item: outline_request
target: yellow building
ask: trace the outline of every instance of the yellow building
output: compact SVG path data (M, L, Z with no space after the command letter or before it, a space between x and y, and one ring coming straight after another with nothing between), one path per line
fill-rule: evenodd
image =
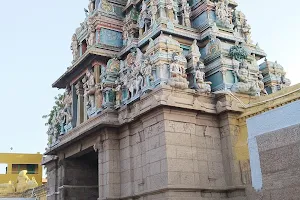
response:
M4 173L0 174L0 184L4 183L8 183L9 181L16 182L17 179L19 174L22 170L27 170L27 175L31 180L33 176L37 182L39 186L42 185L42 166L41 164L43 155L39 153L35 154L27 154L5 153L0 153L0 162L1 166L6 168Z

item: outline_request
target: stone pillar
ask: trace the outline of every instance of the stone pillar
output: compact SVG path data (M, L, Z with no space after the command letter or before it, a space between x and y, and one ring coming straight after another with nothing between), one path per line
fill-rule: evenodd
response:
M83 117L84 121L87 121L88 120L87 109L86 107L87 103L87 98L84 94L83 99ZM83 91L86 89L87 85L86 86L87 78L85 75L83 79L82 78L83 87Z
M104 198L104 186L106 183L104 179L103 167L104 153L103 149L103 145L102 141L97 141L95 145L94 146L95 151L98 151L98 183L99 187L98 192L99 190L99 196L98 200L100 200Z
M77 126L84 122L84 102L83 85L81 81L80 81L76 84L75 88L76 86L77 102L77 123L76 121Z
M120 199L120 150L118 137L117 132L113 129L106 129L104 134L102 135L102 139L99 150L98 155L98 159L99 163L98 167L99 175L98 173L99 179L99 200L106 199Z
M73 103L72 101L72 106L71 110L72 108L71 114L72 112L72 119L71 123L72 125L71 129L72 128L76 127L77 113L77 98L75 85L71 85L71 91L72 99Z
M101 108L102 106L103 97L102 94L101 82L100 78L101 74L101 66L99 62L95 61L93 64L94 72L95 81L96 85L95 100L95 103L97 110Z
M250 158L248 146L248 130L246 120L246 118L240 118L239 121L239 138L237 142L239 144L235 146L235 152L239 152L238 153L236 157L239 162L241 173L241 180L243 184L248 185L252 183L251 172L250 162Z
M237 145L238 138L240 135L240 130L239 123L237 119L237 114L227 112L220 115L220 124L221 140L221 144L223 160L224 169L225 175L225 179L227 186L232 186L243 185L242 180L243 178L241 173L240 162L237 158L236 152L235 149Z
M57 157L55 156L45 156L47 157L43 158L43 164L47 169L47 199L50 200L59 200L58 195L58 169L58 164Z

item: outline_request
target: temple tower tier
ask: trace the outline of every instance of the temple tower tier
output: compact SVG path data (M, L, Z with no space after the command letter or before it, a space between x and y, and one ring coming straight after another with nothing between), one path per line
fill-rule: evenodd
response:
M126 2L119 0L90 0L88 6L85 10L86 18L76 30L72 37L71 47L73 58L71 66L52 86L56 88L65 88L65 93L57 98L56 105L49 116L48 147L45 154L49 156L44 163L48 169L49 189L48 200L85 199L183 199L187 198L212 200L219 198L244 200L251 191L251 174L248 154L242 159L238 159L236 148L238 136L242 129L239 123L239 117L245 110L249 102L258 100L289 86L290 82L282 66L267 60L260 65L256 64L266 56L265 52L251 40L251 29L244 14L236 9L238 5L232 0L130 0Z

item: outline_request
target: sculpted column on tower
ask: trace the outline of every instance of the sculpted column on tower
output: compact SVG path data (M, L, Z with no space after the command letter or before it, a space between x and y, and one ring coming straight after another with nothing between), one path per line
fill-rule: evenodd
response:
M101 77L101 64L97 61L95 61L92 65L94 69L95 84L96 88L95 95L95 105L97 110L101 109L103 101L102 89L100 75Z
M86 100L86 104L87 116L89 118L93 116L96 112L96 103L95 99L96 89L96 83L94 73L92 69L88 69L86 72L86 80L84 94Z
M80 81L75 85L77 97L77 120L76 122L77 126L82 123L83 123L84 119L84 96L83 85L81 81Z

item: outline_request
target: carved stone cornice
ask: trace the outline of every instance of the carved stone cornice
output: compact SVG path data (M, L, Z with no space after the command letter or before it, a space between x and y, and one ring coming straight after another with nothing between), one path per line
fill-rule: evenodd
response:
M53 161L56 161L58 158L58 156L52 155L46 155L48 156L44 156L42 160L42 165L44 165Z
M92 118L76 127L70 131L65 135L61 137L60 142L56 145L55 145L48 149L45 153L45 155L51 155L55 154L58 150L68 145L72 142L79 140L79 139L88 135L94 131L101 128L106 127L115 127L119 125L118 119L117 117L117 113L115 110L107 109L97 116Z
M300 84L296 84L296 85L285 88L275 93L257 98L258 99L249 102L249 105L245 110L239 117L241 119L246 119L259 114L282 106L295 101L300 100Z
M66 72L58 79L52 84L52 87L61 88L65 88L67 84L68 77L72 74L77 70L81 68L81 64L91 56L96 55L98 55L104 57L111 58L119 52L121 50L118 48L114 48L116 49L105 47L107 46L102 46L96 45L98 46L91 47L77 60L74 62L72 66L68 68Z

